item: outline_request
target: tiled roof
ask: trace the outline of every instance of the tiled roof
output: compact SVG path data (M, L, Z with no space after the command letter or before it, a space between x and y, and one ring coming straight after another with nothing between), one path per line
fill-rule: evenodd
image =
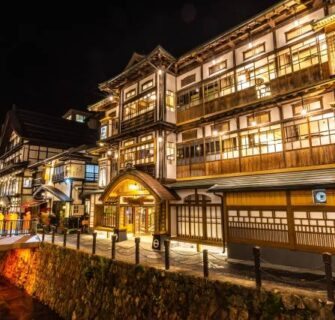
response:
M65 148L77 146L85 144L90 145L96 144L97 136L97 131L88 128L87 124L67 120L60 117L53 116L48 114L44 114L22 109L17 109L15 110L10 110L7 115L5 125L10 126L22 137L38 145L45 145ZM6 143L5 131L1 138L0 144L2 148L3 143Z
M327 169L307 170L301 171L274 173L260 174L214 178L203 179L197 180L181 181L167 185L171 189L194 188L209 188L209 191L226 191L249 190L279 190L299 188L324 187L335 186L335 168L329 168Z

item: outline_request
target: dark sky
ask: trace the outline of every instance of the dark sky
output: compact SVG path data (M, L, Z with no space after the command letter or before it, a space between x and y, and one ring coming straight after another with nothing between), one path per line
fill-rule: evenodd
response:
M78 1L68 0L66 5L58 1L43 1L44 5L34 1L12 1L0 15L0 75L1 91L0 96L1 120L8 109L14 104L21 108L61 115L70 107L82 109L105 96L98 90L97 85L115 75L125 67L133 52L148 53L157 45L161 45L176 57L258 13L276 2L272 0L242 0L164 1L126 0L120 1L110 0L108 4L95 1Z

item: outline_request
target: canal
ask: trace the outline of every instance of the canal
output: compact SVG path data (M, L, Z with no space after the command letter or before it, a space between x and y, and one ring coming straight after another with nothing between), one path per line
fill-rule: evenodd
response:
M53 320L60 320L61 318L55 313L46 306L30 296L22 290L10 284L5 280L0 278L0 320L40 320L44 319Z

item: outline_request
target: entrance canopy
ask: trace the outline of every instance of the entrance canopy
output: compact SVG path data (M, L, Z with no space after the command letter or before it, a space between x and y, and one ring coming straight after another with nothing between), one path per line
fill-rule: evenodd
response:
M36 197L36 195L42 191L46 191L50 193L60 200L61 201L67 202L71 202L73 200L60 190L52 186L42 185L34 192L33 196Z
M147 173L134 169L130 169L116 176L106 188L100 198L104 202L119 196L153 196L157 200L175 200L178 198L173 194L155 179Z

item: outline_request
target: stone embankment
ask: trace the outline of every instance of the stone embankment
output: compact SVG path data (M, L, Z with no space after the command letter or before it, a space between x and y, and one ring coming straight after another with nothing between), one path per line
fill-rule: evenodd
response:
M25 289L30 295L34 296L54 310L65 319L210 319L279 319L334 319L333 305L315 295L304 296L288 292L258 290L226 282L213 281L185 274L165 271L113 261L108 259L48 244L43 244L37 249L23 249L13 250L1 258L0 265L0 274L8 279L17 286Z

